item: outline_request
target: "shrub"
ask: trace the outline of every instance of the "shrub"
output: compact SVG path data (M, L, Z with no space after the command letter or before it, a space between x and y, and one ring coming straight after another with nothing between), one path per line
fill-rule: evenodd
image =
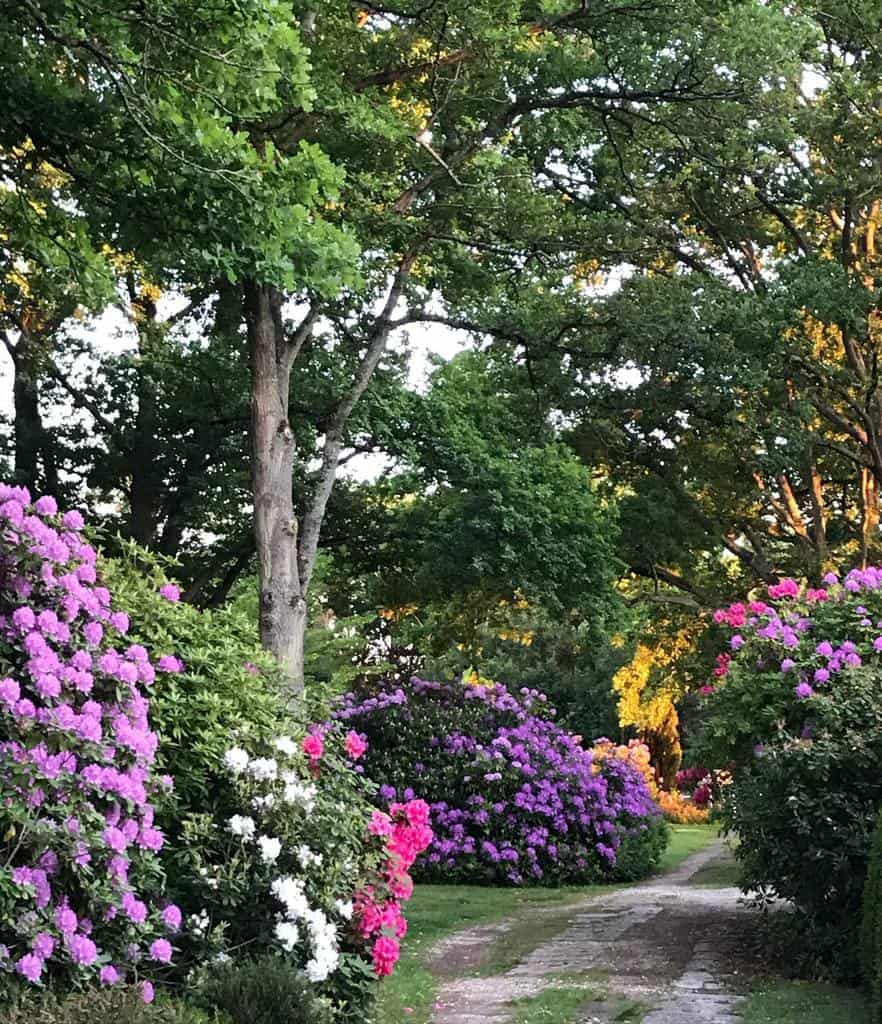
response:
M157 737L148 724L149 686L181 667L169 647L154 661L142 645L130 643L128 615L115 608L110 591L97 580L95 550L83 539L79 512L59 516L54 498L32 499L25 489L0 485L0 863L0 999L49 980L59 984L113 983L124 976L134 980L162 967L170 957L168 910L158 899L163 878L157 857L164 839L154 820L153 800L172 784L153 771Z
M288 965L302 968L311 982L320 986L340 969L351 982L390 973L406 926L399 905L413 891L407 869L432 838L425 804L393 805L390 815L371 808L363 796L367 788L347 757L353 739L315 728L296 741L288 735L277 738L270 749L255 753L236 746L227 751L224 760L240 799L239 812L223 822L207 816L192 825L190 847L195 859L189 868L203 881L202 933L214 932L215 953L242 948L286 954Z
M205 975L198 988L196 998L202 1005L221 1012L231 1024L333 1024L333 1009L328 1001L317 997L309 983L303 976L291 970L290 965L278 957L265 956L258 959L235 962L231 961L213 966Z
M826 961L850 971L855 936L876 808L882 800L882 779L878 771L882 745L882 570L869 569L852 571L842 583L830 573L822 589L803 588L791 579L769 588L769 600L734 605L715 616L732 629L729 645L733 655L706 701L704 756L709 763L734 762L734 784L727 789L723 819L740 837L737 853L747 887L794 902L811 942Z
M29 1000L23 1005L0 1015L0 1024L228 1024L225 1020L214 1014L207 1014L182 1002L160 1001L145 1004L139 989L125 985L118 985L112 988L94 989L59 1000L48 997L39 1001Z
M100 575L118 596L130 620L130 636L149 648L176 652L182 663L180 672L163 679L152 695L151 722L161 739L156 764L175 777L174 795L158 811L171 850L175 849L183 824L192 813L232 814L230 801L235 799L222 760L234 734L243 742L262 743L277 734L291 714L285 706L274 661L259 645L254 619L235 609L200 610L180 600L180 589L168 580L165 563L131 542L116 546L117 556L99 559Z
M30 1000L18 1007L0 1014L0 1024L216 1024L227 1024L213 1013L209 1015L182 1002L158 1001L146 1005L139 989L128 986L116 986L109 989L99 989L70 996L60 1001L50 998L37 1002Z
M179 973L244 947L253 956L273 955L282 958L289 973L305 969L309 983L343 1013L360 1020L375 990L376 976L390 972L405 926L400 903L412 889L407 870L420 840L406 818L420 813L418 808L396 809L394 817L378 817L369 798L375 792L356 766L362 745L339 730L307 729L310 705L293 712L280 691L274 665L258 647L253 622L232 609L204 613L177 601L178 589L167 581L161 563L130 544L119 558L105 561L106 572L127 595L133 630L140 638L172 644L183 658L182 671L155 692L154 719L163 740L158 755L182 782L163 809L169 838L165 852L170 893L185 915L185 928L179 938ZM379 904L381 917L366 928L362 911Z
M862 975L871 995L872 1020L877 1024L882 1020L882 812L879 813L873 835L868 872L863 894L860 948Z
M661 791L657 799L660 807L666 820L674 824L690 825L695 824L706 824L710 819L710 813L707 807L702 807L685 798L680 791Z
M430 803L435 840L417 867L422 879L522 885L593 881L615 877L617 857L626 839L630 842L626 871L650 870L659 855L660 830L649 827L660 817L640 768L627 758L595 755L553 722L555 711L537 690L524 690L517 698L500 685L478 686L413 680L403 687L389 681L376 690L346 695L336 713L337 719L370 741L364 769L380 786L380 799L422 797ZM642 844L647 848L641 858L636 849Z

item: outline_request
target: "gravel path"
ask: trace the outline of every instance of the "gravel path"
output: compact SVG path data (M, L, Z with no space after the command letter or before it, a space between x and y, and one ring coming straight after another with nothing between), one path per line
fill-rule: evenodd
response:
M546 933L555 915L560 919L554 935L523 956L516 966L496 976L451 977L441 984L432 1024L507 1024L512 1018L511 1001L534 996L552 984L580 985L609 994L595 1002L587 991L580 1024L611 1024L627 999L646 1007L642 1024L737 1024L739 998L734 953L738 943L739 919L744 913L737 889L704 887L691 884L694 875L704 866L728 856L722 841L715 841L669 874L559 909L535 913L528 919L475 928L451 937L436 952L437 963L479 968L481 951L491 942L523 940L522 930L532 925Z

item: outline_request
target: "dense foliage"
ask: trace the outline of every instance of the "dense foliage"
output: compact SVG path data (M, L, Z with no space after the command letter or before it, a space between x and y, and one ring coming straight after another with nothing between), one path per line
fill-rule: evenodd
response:
M160 1001L145 1003L138 989L132 986L114 986L109 988L93 989L59 999L51 996L30 999L23 1005L0 1011L0 1023L5 1024L123 1024L218 1024L216 1018L182 1002Z
M335 718L356 732L365 735L370 745L364 761L365 772L380 783L379 795L383 800L419 796L430 803L435 839L418 866L422 878L519 885L593 881L644 873L652 867L664 846L664 829L641 768L625 758L597 756L554 722L555 714L544 695L533 689L511 695L504 686L430 682L414 678L407 684L388 683L378 689L346 695Z
M747 887L792 901L812 934L812 955L847 968L856 951L852 941L857 925L876 812L882 797L882 785L876 767L882 752L882 569L851 571L842 581L828 573L821 588L803 587L788 578L769 588L767 599L735 604L717 614L718 621L729 626L731 659L706 702L704 749L707 763L734 764L734 781L726 790L723 817L739 838L737 853Z
M326 1001L319 998L303 975L291 971L289 965L279 958L265 956L237 963L231 961L218 965L199 986L195 1001L223 1015L222 1019L232 1024L331 1024L334 1019L332 1006Z
M861 925L859 949L863 979L870 991L872 1000L872 1018L875 1024L882 1020L882 813L879 813L873 834L868 871L863 893Z

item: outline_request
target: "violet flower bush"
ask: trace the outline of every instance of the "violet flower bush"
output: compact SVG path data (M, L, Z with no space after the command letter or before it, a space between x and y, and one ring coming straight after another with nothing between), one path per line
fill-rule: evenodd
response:
M365 772L379 784L379 800L423 798L430 804L435 840L414 868L421 879L519 885L585 882L645 875L657 862L666 842L665 827L641 772L630 763L614 759L598 760L554 720L556 712L538 690L524 690L516 697L504 687L412 680L406 685L386 681L379 689L345 695L334 717L368 739L369 746L363 761Z
M18 991L52 982L62 986L113 985L124 980L140 984L144 1001L152 1000L151 974L170 963L181 911L160 899L162 874L157 856L165 839L154 823L154 799L172 786L172 779L153 773L158 738L149 725L149 690L159 674L178 672L183 666L172 651L148 652L142 645L127 643L128 615L115 609L111 593L97 581L95 549L82 536L83 519L75 510L60 516L53 497L32 498L26 489L0 485L0 1002Z

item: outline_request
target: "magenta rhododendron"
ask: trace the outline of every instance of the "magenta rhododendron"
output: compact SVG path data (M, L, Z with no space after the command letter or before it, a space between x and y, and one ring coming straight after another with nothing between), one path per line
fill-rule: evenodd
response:
M48 976L111 984L123 977L134 981L148 963L151 945L171 957L165 933L173 930L171 917L154 902L162 878L156 858L164 839L154 824L153 796L171 781L157 779L151 771L158 741L149 724L149 691L158 671L177 671L181 663L168 651L154 663L143 646L127 643L128 615L113 608L112 596L97 577L95 550L80 533L84 519L75 511L59 516L56 500L46 496L33 500L26 490L0 484L0 853L0 987L41 984Z
M409 871L414 862L429 846L434 838L430 823L430 808L423 800L412 800L405 803L392 803L387 814L380 811L373 812L369 829L371 834L386 837L385 858L374 878L357 893L355 899L355 920L361 937L368 941L375 973L380 977L390 974L400 954L399 940L406 934L407 924L401 904L410 898L414 887Z

